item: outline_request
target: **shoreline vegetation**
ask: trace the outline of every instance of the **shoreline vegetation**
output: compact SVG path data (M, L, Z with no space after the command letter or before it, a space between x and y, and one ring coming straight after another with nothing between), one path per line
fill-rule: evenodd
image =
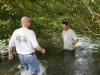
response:
M98 37L100 37L100 8L99 10L100 1L90 0L74 0L76 1L71 0L67 1L63 0L57 0L59 1L53 0L49 1L47 0L43 1L39 0L38 1L34 0L35 1L29 0L30 1L26 0L12 0L14 1L8 0L1 0L0 3L1 9L0 14L0 39L8 39L14 30L21 27L20 20L22 16L29 16L31 19L31 25L30 29L34 30L37 35L37 37L45 37L44 38L50 33L57 33L62 31L61 24L62 21L68 21L69 23L70 28L74 29L77 33L85 34L86 35L92 35ZM41 33L41 36L40 35Z

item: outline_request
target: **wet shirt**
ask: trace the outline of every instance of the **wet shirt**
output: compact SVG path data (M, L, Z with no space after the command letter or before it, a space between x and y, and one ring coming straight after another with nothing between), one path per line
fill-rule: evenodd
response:
M75 47L71 47L68 45L74 42L74 40L78 39L77 35L76 34L72 29L68 29L67 31L63 31L62 34L63 42L64 44L63 48L69 50L73 50L74 48Z
M27 28L20 28L16 30L13 32L13 33L9 43L9 46L13 46L14 47L15 45L17 53L20 54L29 54L35 52L35 51L34 47L38 46L38 44L35 33L33 33L35 32Z

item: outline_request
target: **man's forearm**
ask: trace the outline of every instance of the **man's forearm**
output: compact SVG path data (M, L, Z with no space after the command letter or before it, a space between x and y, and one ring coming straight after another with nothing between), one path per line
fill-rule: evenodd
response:
M9 56L8 56L10 60L13 59L12 51L12 47L10 46L8 46L8 52Z
M35 47L36 50L41 52L43 55L45 53L45 49L41 48L41 46L36 46L38 47Z
M74 39L73 45L75 45L79 40L80 39L76 39L75 41Z
M38 51L42 51L42 50L41 46L38 46L34 48Z
M12 54L12 47L10 46L8 46L8 53L11 54Z

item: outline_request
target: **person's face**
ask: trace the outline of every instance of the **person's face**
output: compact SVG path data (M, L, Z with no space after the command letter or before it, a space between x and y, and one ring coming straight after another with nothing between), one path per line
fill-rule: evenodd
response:
M30 26L30 21L28 21L27 23L28 25L28 29Z
M68 25L62 24L62 28L63 30L67 30L68 29Z

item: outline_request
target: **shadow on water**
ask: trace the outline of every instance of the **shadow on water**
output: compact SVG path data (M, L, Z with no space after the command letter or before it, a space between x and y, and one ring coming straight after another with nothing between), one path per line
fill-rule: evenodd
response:
M76 44L76 48L75 51L66 51L62 49L63 43L61 42L62 43L57 43L57 40L58 36L56 35L52 35L55 36L51 39L39 39L39 41L40 45L46 49L46 53L47 54L43 55L39 52L36 52L37 56L39 60L40 66L40 71L41 71L39 75L100 75L100 50L99 52L100 48L100 44L99 44L100 42L93 42L87 37L83 36L79 36L80 41ZM0 71L1 75L21 75L19 74L21 71L21 64L18 59L18 58L13 59L15 60L9 61L8 60L0 63ZM4 57L2 58L1 59L2 62ZM0 52L1 56L3 56L2 53L1 54Z

